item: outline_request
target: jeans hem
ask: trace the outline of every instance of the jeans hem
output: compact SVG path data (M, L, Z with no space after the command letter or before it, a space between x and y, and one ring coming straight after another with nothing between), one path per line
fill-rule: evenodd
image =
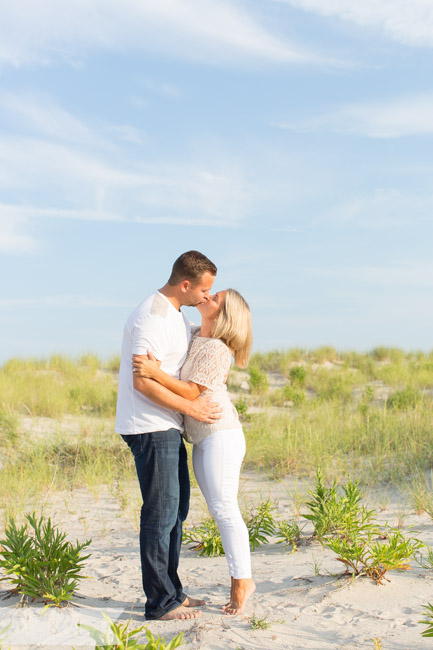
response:
M153 615L148 616L146 613L145 616L146 620L158 620L163 616L173 610L181 606L182 603L180 603L177 601L175 601L172 606L170 606L164 610L163 610L157 615L151 614Z

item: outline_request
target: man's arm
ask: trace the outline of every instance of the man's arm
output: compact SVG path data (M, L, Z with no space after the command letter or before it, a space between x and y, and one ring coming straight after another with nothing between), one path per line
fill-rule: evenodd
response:
M149 399L160 406L190 416L199 421L212 423L220 419L222 410L216 402L210 402L208 398L199 396L193 400L188 400L173 393L153 380L145 378L138 377L134 375L133 380L134 389L140 392Z

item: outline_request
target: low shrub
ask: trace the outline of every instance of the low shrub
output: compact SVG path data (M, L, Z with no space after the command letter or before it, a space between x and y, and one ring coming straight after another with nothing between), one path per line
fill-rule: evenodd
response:
M402 390L397 391L392 394L387 398L386 403L387 408L392 409L409 410L407 409L413 408L423 399L419 391L412 387L409 386Z
M12 592L33 598L41 598L48 605L60 606L72 600L75 591L79 581L84 577L81 573L85 561L90 555L82 556L81 551L90 545L91 539L83 543L76 542L75 546L66 540L66 534L58 531L49 518L45 522L41 516L38 520L34 513L25 515L29 526L25 524L18 529L13 518L5 530L5 539L0 540L0 566L6 574L1 580L7 580L14 585Z
M303 387L305 384L307 374L306 370L304 366L296 366L291 368L289 374L291 382L296 385Z
M255 366L249 367L249 382L251 391L253 394L260 395L264 394L268 389L268 381L266 373Z

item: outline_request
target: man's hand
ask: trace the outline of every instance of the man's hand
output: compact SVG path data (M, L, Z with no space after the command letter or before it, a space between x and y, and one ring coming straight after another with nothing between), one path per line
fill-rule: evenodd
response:
M199 421L209 423L214 423L221 418L222 409L220 408L219 404L215 402L211 402L209 398L205 396L200 396L189 402L188 411L185 411L185 414L190 416Z

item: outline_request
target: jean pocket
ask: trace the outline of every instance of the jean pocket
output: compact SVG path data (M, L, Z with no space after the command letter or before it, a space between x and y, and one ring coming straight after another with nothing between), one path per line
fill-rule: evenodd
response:
M129 447L134 457L141 453L142 449L142 436L145 434L135 434L131 435L122 435L122 437L126 443Z

